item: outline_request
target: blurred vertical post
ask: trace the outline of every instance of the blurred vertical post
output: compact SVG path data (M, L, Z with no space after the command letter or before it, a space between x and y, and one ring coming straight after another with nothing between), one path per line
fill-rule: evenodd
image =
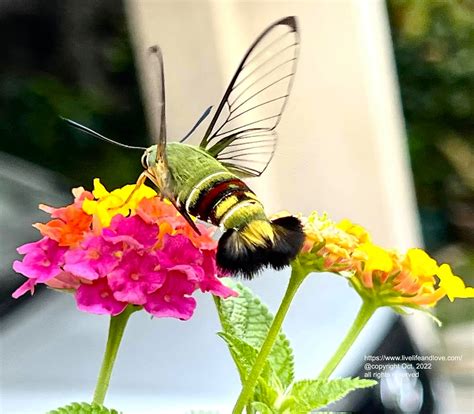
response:
M265 203L269 212L281 209L306 212L315 209L328 212L335 218L349 217L368 227L381 244L402 248L419 245L421 241L407 151L385 4L381 1L251 2L235 1L185 2L128 0L128 12L142 79L146 79L148 68L143 53L150 44L159 43L164 51L168 104L168 119L171 139L180 138L208 105L218 103L229 79L252 40L270 23L287 14L298 15L302 39L300 61L292 95L278 130L280 139L276 155L266 173L250 183ZM143 87L145 99L148 95L146 83Z

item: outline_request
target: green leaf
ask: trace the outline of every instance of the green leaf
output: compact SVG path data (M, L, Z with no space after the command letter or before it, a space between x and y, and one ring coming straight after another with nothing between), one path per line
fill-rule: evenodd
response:
M355 378L343 378L331 380L305 380L294 383L290 395L296 399L292 408L293 412L306 412L323 407L342 398L352 391L357 389L370 387L376 385L377 381Z
M233 335L222 332L218 334L227 344L238 369L241 380L246 379L256 361L258 352L257 349ZM284 391L280 381L267 360L263 369L256 386L252 400L263 402L269 406L273 406L275 402L279 397L280 393Z
M274 407L276 403L279 398L281 388L280 384L275 385L273 382L273 385L270 376L270 384L268 383L260 377L258 382L255 388L255 401L261 402L265 404L269 407Z
M274 411L264 403L260 402L252 402L250 406L251 406L252 410L252 413L261 414L274 414Z
M237 337L228 333L220 332L218 334L227 344L238 369L241 379L246 379L254 364L257 357L258 352L256 348ZM269 382L272 375L272 370L267 360L260 376L265 382Z
M232 282L231 287L239 293L239 297L232 297L224 300L220 299L216 301L219 315L222 326L225 332L239 338L259 350L263 344L273 320L273 316L268 309L252 291L248 288L239 283ZM291 384L294 378L294 366L293 353L289 341L283 332L281 332L276 340L268 359L269 363L285 389Z
M255 401L249 405L252 409L251 413L260 414L275 414L275 411L271 409L268 405L259 401Z
M109 409L100 404L92 403L76 403L76 402L68 405L48 412L47 414L121 414L114 409Z

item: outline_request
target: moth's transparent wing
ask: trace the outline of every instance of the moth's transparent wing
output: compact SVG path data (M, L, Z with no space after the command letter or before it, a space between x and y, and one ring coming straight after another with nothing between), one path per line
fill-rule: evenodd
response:
M275 151L277 142L277 135L276 131L263 129L254 131L250 130L244 131L228 137L233 142L229 144L217 154L216 158L230 170L237 175L243 177L256 177L262 174L271 160Z
M148 53L151 66L150 89L151 96L152 126L152 131L155 139L158 146L157 157L165 157L166 138L166 111L165 91L163 58L161 50L156 44L148 49Z
M235 172L245 176L259 176L266 168L272 157L276 147L277 135L274 130L278 124L287 102L296 69L299 45L299 38L296 17L290 16L282 19L269 26L255 41L245 55L230 83L202 140L200 146Z

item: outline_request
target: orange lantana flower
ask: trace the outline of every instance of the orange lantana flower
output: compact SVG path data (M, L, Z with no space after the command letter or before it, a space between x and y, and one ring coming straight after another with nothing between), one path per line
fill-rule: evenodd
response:
M90 226L92 221L92 217L83 211L82 206L84 200L88 200L93 198L92 193L85 191L82 187L72 190L75 197L74 203L65 207L59 208L55 208L44 205L40 205L40 209L50 214L53 219L46 223L37 223L32 225L39 230L42 235L58 242L58 246L76 246L83 238L85 232L89 231Z

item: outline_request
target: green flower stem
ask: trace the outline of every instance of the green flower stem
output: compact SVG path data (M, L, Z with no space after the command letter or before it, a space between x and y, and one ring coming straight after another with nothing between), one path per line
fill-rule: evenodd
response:
M292 301L300 285L308 274L308 272L304 271L297 261L292 263L292 271L288 286L282 301L273 321L266 338L262 346L255 362L247 378L244 382L243 387L232 411L233 414L241 414L246 405L252 396L259 377L264 367L265 363L280 332L282 324Z
M96 386L92 403L103 404L108 388L113 367L123 335L126 325L131 314L139 309L139 307L128 305L123 312L118 315L110 317L110 321L106 348Z
M377 305L368 300L364 300L362 305L349 331L337 350L321 372L318 378L324 380L328 379L333 372L347 353L352 345L355 341L364 327L377 309Z

